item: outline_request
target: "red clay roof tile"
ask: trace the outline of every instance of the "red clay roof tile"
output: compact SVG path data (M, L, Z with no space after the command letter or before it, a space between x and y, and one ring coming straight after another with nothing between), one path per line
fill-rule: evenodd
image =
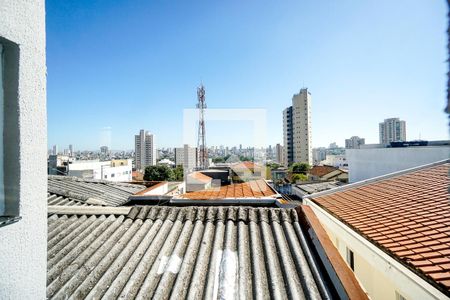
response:
M419 275L427 277L446 289L450 288L450 261L450 202L448 196L450 162L443 163L419 169L409 172L367 183L334 191L327 194L312 196L312 200L342 221L389 253L394 253L397 259L412 267Z
M208 200L228 198L257 198L272 197L276 195L276 192L267 184L265 180L261 179L242 183L222 186L219 188L215 188L186 193L180 196L184 198L196 200Z

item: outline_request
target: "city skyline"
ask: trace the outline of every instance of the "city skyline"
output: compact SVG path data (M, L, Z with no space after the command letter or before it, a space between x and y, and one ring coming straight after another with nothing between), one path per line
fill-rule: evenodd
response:
M48 117L48 146L74 143L79 148L96 149L107 140L111 149L132 149L134 132L145 127L158 137L159 148L182 145L183 109L196 108L196 87L202 82L206 88L206 99L210 108L265 108L270 119L267 128L268 144L282 143L282 111L302 87L308 87L314 95L312 108L313 147L323 146L335 141L342 145L348 136L364 136L367 143L378 143L378 121L396 116L408 123L407 139L435 140L448 138L447 119L444 113L446 78L446 35L445 3L413 1L407 5L385 1L374 3L355 3L347 0L337 4L316 4L300 3L268 4L260 9L257 17L253 13L255 3L224 2L218 10L213 4L186 3L156 4L119 2L114 6L98 1L69 3L47 1ZM207 146L225 140L228 145L246 141L251 134L251 127L242 123L225 125L228 130L224 133L224 124L206 124ZM133 21L125 23L118 17L125 11ZM117 43L117 36L124 38L123 43ZM197 13L202 15L202 22L198 22ZM303 11L302 17L298 19L298 11Z

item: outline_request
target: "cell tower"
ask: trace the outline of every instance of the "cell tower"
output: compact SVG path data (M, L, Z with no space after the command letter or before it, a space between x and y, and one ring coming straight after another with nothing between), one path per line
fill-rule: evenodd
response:
M197 147L198 151L197 164L197 169L200 170L206 169L208 165L208 154L206 146L206 134L205 129L204 110L207 108L205 100L205 90L202 84L197 88L197 92L198 102L197 107L199 110L199 117L198 136L198 140Z

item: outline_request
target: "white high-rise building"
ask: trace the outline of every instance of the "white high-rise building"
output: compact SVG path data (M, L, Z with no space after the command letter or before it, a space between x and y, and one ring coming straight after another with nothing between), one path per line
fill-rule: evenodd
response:
M189 147L189 145L185 144L184 146L179 148L175 148L175 162L176 166L183 166L183 168L185 172L189 172L193 171L196 166L197 162L197 148Z
M299 94L295 94L292 99L292 105L283 111L283 127L284 139L285 157L288 164L291 164L295 162L305 162L312 165L313 161L312 156L312 145L311 122L311 93L305 88L301 89Z
M379 143L385 145L389 144L391 142L406 141L406 122L401 120L398 118L390 118L383 121L385 122L379 123Z
M57 145L53 145L52 149L52 153L53 155L57 155L58 153L58 146Z
M69 147L69 154L70 156L74 156L74 149L72 144L70 144Z
M350 138L345 140L345 148L348 149L359 149L361 145L364 145L365 143L365 139L357 136L353 136Z
M154 138L154 135L149 133L148 131L140 130L139 135L135 135L135 162L136 170L144 171L145 166L156 165L156 150Z

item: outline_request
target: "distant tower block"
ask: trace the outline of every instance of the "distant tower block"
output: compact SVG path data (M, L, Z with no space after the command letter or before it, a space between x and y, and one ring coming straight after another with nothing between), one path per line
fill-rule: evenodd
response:
M198 102L197 107L199 111L199 116L198 137L198 141L197 146L198 150L197 169L201 170L208 168L208 155L206 145L206 135L204 115L204 110L207 108L205 100L205 90L203 85L199 85L201 86L197 88L197 92Z

